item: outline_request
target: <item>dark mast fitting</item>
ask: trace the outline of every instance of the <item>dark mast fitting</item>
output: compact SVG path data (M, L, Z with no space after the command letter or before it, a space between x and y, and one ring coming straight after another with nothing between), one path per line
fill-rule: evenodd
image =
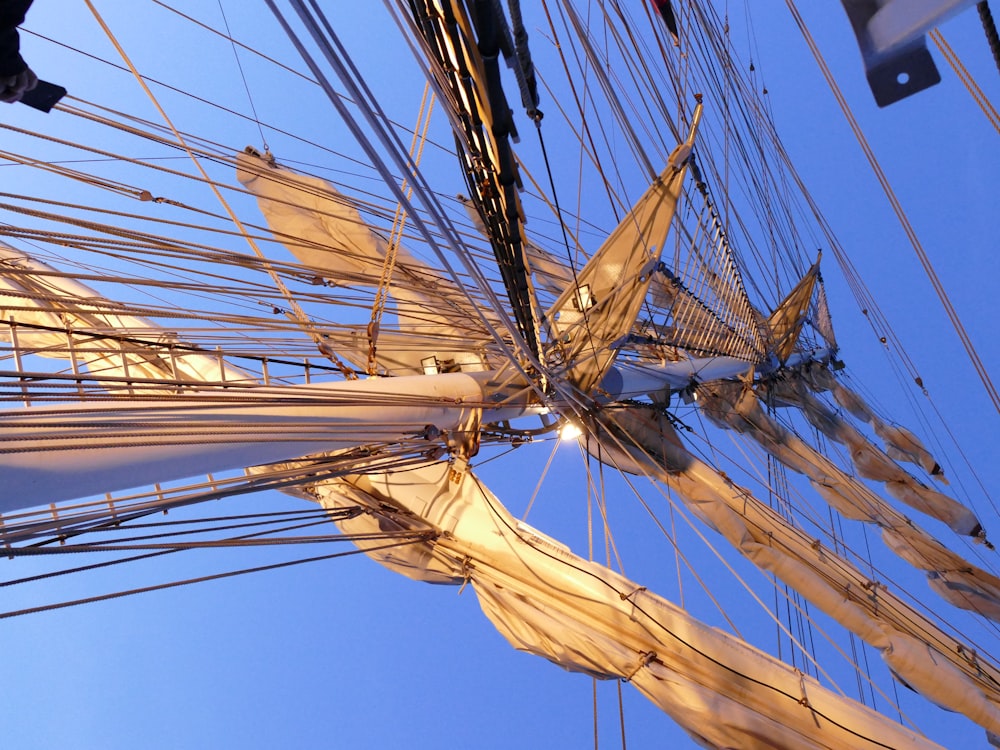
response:
M580 473L616 516L632 490L655 523L672 514L663 542L674 544L673 514L712 549L766 573L745 592L775 594L760 610L778 628L861 638L905 685L1000 735L1000 669L966 627L967 612L942 615L945 603L1000 620L1000 579L951 550L897 509L898 503L983 543L978 515L938 489L945 475L923 443L848 388L818 272L804 248L837 246L791 168L755 87L748 86L711 4L654 3L545 4L556 20L546 30L540 3L521 21L515 0L509 0L509 25L498 0L399 0L390 12L418 64L386 70L383 48L369 70L339 42L356 30L340 18L308 24L327 63L309 61L309 43L296 44L366 157L338 174L340 151L305 159L275 126L276 158L250 150L235 157L236 179L258 203L239 208L263 254L241 253L228 221L214 236L206 204L181 204L180 173L158 172L157 199L81 220L38 209L18 215L0 233L32 248L0 247L0 339L8 348L5 419L0 420L0 531L24 542L73 534L215 497L272 488L318 503L361 551L410 578L473 588L488 616L511 644L573 670L634 685L705 747L835 748L932 746L885 707L827 689L828 657L802 638L788 657L781 633L757 652L736 589L725 590L724 609L740 614L727 635L681 590L679 607L645 588L664 587L664 556L627 576L569 549L508 511L482 481L520 501L525 461L498 479L490 462L533 440L553 442L563 426L582 426ZM540 120L524 29L531 28L551 133L562 136L547 196L527 154L511 151L518 132L500 82L500 55L512 61L528 116ZM429 153L402 145L410 97L429 74L449 119L425 137ZM922 573L941 600L897 590L888 550ZM238 190L223 136L194 147L221 169L211 180ZM455 179L454 135L473 222L450 190L428 181ZM115 134L117 151L135 143L177 148L135 126ZM164 215L190 208L201 212L188 242ZM583 510L569 481L546 489L563 511ZM553 199L566 182L580 184L577 217ZM700 554L693 568L719 593L711 559ZM858 535L881 535L866 560L856 553ZM34 230L41 219L71 223L61 232ZM861 660L845 655L849 675L867 679ZM130 200L140 195L125 178L112 186ZM379 299L387 311L380 330L371 322ZM316 344L337 366L314 366ZM81 505L43 506L84 492ZM155 490L126 496L136 484L155 483ZM39 166L62 169L51 150ZM559 93L584 81L579 99ZM139 536L127 545L159 544Z
M426 41L429 55L437 64L436 75L459 125L455 132L456 147L473 203L483 222L499 268L518 330L533 358L537 361L542 356L534 292L525 252L524 215L519 194L522 187L511 142L519 137L501 82L499 60L501 55L516 70L526 108L533 118L538 119L537 92L523 25L517 23L517 47L498 4L488 0L472 0L469 15L458 0L442 3L439 14L434 3L411 0L410 4L417 24Z

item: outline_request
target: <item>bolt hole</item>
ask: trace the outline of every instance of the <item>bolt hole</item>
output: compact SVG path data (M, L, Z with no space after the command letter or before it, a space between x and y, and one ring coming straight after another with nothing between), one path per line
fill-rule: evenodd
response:
M897 83L902 86L907 84L911 78L908 73L904 71L899 73L896 77Z

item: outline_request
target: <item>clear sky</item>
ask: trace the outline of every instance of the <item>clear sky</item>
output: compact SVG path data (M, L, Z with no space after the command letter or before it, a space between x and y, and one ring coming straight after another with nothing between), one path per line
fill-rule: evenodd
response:
M5 647L0 705L2 745L11 748L406 747L592 747L595 733L593 681L512 649L484 618L472 592L414 583L357 556L0 621L0 640ZM783 2L728 3L733 45L743 51L752 39L754 65L789 153L806 184L916 364L925 386L965 452L946 451L960 480L953 488L1000 535L996 509L964 465L966 457L989 492L999 478L995 452L998 415L986 398L917 260ZM810 3L801 10L989 370L1000 356L995 330L1000 159L996 132L935 48L943 84L883 111L872 102L850 26L836 3ZM230 49L149 1L96 3L124 48L147 75L244 113L250 108ZM269 142L279 160L317 160L320 148L301 149L278 128L351 155L357 151L316 90L251 59L244 68ZM909 407L926 399L912 383L901 383L829 254L823 264L844 358L851 372L897 420L921 432L933 448L949 439ZM167 563L115 567L92 577L31 589L3 588L3 610L285 560L313 551L226 550L173 555ZM39 76L61 83L79 98L157 118L129 77L27 33L21 46ZM415 113L421 91L409 69L411 56L377 10L330 10L340 34L383 90L398 79L393 110ZM562 446L529 521L584 553L584 480L580 457L572 446ZM117 62L116 53L83 5L38 0L25 27L62 43ZM531 446L477 470L517 515L527 503L552 445ZM621 685L628 748L688 747L691 741L628 685ZM236 148L261 142L256 124L193 106L179 95L161 94L180 126ZM266 54L302 68L264 4L223 0L233 34ZM941 28L989 96L1000 90L999 77L973 10ZM626 572L668 596L677 596L672 552L639 536L624 540ZM982 731L905 695L906 706L936 740L952 747L983 746ZM3 105L0 120L12 126L73 139L75 122L58 112L46 115ZM599 746L621 747L617 683L597 684ZM53 189L34 170L0 161L0 191L35 195ZM0 147L56 160L59 146L29 142L5 130ZM223 28L217 3L173 3L212 27ZM247 508L299 507L285 496L264 494L245 500ZM712 556L692 535L688 553L714 572ZM331 155L317 168L353 170ZM623 496L619 512L628 519L641 515ZM720 584L721 597L735 597L731 584ZM540 46L545 36L533 26L533 43ZM19 222L4 210L3 223Z

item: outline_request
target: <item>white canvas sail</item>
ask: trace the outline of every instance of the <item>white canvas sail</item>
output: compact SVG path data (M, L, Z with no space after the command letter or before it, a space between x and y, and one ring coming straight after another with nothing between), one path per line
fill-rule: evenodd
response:
M487 616L514 647L612 683L591 687L586 679L560 683L559 699L587 692L570 710L537 700L546 715L577 714L599 703L593 735L482 735L505 703L554 677L525 665L523 682L500 676L489 629L465 640L461 604L380 579L377 566L325 567L316 577L219 597L233 642L276 614L304 625L273 629L266 638L324 665L322 688L306 687L299 674L272 683L296 684L296 694L337 694L332 723L367 719L370 743L420 746L421 735L383 740L370 706L393 706L394 723L424 702L437 741L474 745L457 723L478 715L475 735L484 744L608 744L609 715L677 744L661 713L701 747L918 747L980 742L998 729L993 621L1000 617L1000 582L981 526L995 527L988 487L947 443L954 427L871 404L896 397L864 344L868 323L909 389L933 382L919 377L880 304L898 279L916 297L848 147L832 140L804 150L807 158L837 154L820 173L824 192L850 204L847 243L838 243L803 185L772 125L786 87L764 62L793 35L771 35L713 4L433 2L338 8L337 16L296 0L248 5L229 31L207 8L129 8L152 17L138 28L114 8L63 10L73 29L29 38L65 56L71 94L48 116L9 109L3 164L13 176L0 203L0 538L11 569L11 638L33 653L20 621L71 616L162 584L127 581L116 556L163 562L173 551L241 546L246 570L270 566L273 551L349 543L408 578L475 589ZM919 339L948 388L971 392L922 299ZM88 607L15 598L32 584L71 581L56 597ZM892 263L872 297L847 261ZM79 619L48 640L53 655L79 636L79 651L120 653L88 646ZM287 513L286 537L252 530L257 515ZM811 133L832 119L813 98L798 105ZM195 75L161 44L195 40ZM77 588L81 570L109 573L107 595ZM409 642L437 610L449 612L441 636ZM555 435L584 429L581 455ZM387 599L414 602L370 624ZM753 442L714 428L706 416L754 436ZM841 267L810 268L819 247ZM236 736L268 711L228 723ZM438 683L429 676L456 654L451 674ZM408 661L424 661L414 683L403 676ZM188 667L190 692L210 668ZM309 590L308 606L289 604L285 595ZM704 111L696 140L686 142L696 110ZM214 627L175 628L179 641ZM852 176L849 187L826 192L826 183ZM875 398L853 384L880 383ZM357 622L337 619L357 602Z

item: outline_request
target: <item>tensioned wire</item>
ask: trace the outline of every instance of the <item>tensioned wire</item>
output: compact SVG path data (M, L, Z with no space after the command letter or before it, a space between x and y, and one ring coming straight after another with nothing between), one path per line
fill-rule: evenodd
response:
M59 609L145 593L242 575L280 569L306 563L326 561L344 557L375 552L429 541L433 536L426 533L421 534L408 532L404 540L370 547L364 550L356 549L344 552L322 555L240 569L221 573L199 576L171 582L140 587L66 601L0 613L0 619L3 619Z
M404 445L381 445L371 444L355 450L315 456L278 465L269 465L265 471L247 469L234 476L209 475L203 482L164 485L158 484L152 490L128 494L107 494L101 499L61 504L53 508L19 510L3 515L3 523L0 527L0 539L5 544L55 537L73 537L118 524L213 500L219 500L269 489L288 489L326 481L340 476L368 471L385 472L410 468L427 463L426 451L416 451Z
M149 167L184 179L200 181L219 188L224 188L238 194L251 195L250 191L228 183L195 176L140 160L77 144L71 144L76 147L124 162L131 162L141 166ZM216 162L229 165L235 164L231 155L234 150L225 148L217 144L211 144L211 149L190 147L190 150ZM163 137L157 136L149 131L126 127L117 121L106 118L89 116L96 121L126 130L134 135L175 148L176 146ZM268 176L275 182L285 182L299 190L326 198L333 198L325 193L316 192L316 188L296 182L291 175L286 176L279 173ZM180 206L213 218L228 219L227 216L208 212L202 209L178 203L168 198L152 198L159 203L165 202ZM356 200L338 196L338 201L348 202L363 211L372 212L375 208L370 204L364 204ZM139 187L132 188L122 184L119 188L137 198L148 192ZM90 181L99 182L99 178L93 178L80 174L81 181ZM48 167L69 174L79 174L60 167ZM30 158L18 159L24 163L38 163ZM294 238L281 238L286 242L295 242ZM391 214L392 210L387 207L384 213ZM246 227L259 228L247 222ZM186 139L193 138L187 133ZM61 142L70 145L66 140Z
M717 666L732 673L745 678L749 676L713 658L696 646L682 634L669 628L652 614L637 603L633 602L634 606L662 628L663 632L671 641L689 649L700 656L708 658ZM639 592L621 591L612 583L588 571L576 568L582 574L596 578L599 583L615 591L624 600ZM845 725L837 722L830 716L817 711L814 707L809 707L825 720L860 737L870 738L851 729ZM766 682L754 679L754 683L766 689L774 690L775 694L794 699L794 695L782 691ZM544 555L551 557L555 562L572 567L576 567L564 559L555 557L542 547L539 552ZM503 516L497 511L496 516L503 522ZM488 496L484 493L485 500L490 503ZM510 533L516 533L516 529L510 528Z
M377 372L377 354L376 350L379 328L389 296L399 245L405 225L406 213L401 204L397 204L387 245L387 249L368 328L369 352L367 372L374 376ZM410 156L415 166L419 166L422 152L426 141L435 99L428 82L425 86L417 124L414 129L410 150ZM412 198L412 188L406 191L407 198Z
M225 200L218 188L211 184L212 190L236 226L243 232L248 243L261 260L274 284L278 288L293 312L296 320L317 345L320 351L340 367L346 378L357 378L354 372L341 362L329 348L276 272L270 270L265 256L250 236L246 234L239 219ZM195 154L187 149L185 141L142 78L90 0L85 0L86 4L141 86L173 133L176 140L189 154L196 167L206 182L209 182L208 174Z
M66 532L60 527L54 535L21 545L4 547L10 557L74 554L82 552L99 552L168 549L180 550L228 546L268 546L301 542L327 541L337 534L292 534L287 533L325 525L328 530L330 521L349 519L361 514L363 510L360 506L331 510L317 506L301 510L244 514L163 521L128 520L121 517L85 531L95 539L81 539L82 532ZM247 529L237 536L215 538L209 535ZM366 538L366 533L356 538Z
M893 620L898 625L910 622L920 630L923 630L918 621L911 618L910 614L897 612ZM719 554L715 547L693 523L690 519L687 519L688 523L698 536L702 538L703 542L719 557ZM772 612L771 616L785 631L788 637L796 640L793 634L787 630L777 617ZM794 600L790 600L792 606L800 610L803 617L812 620L808 612L802 609L800 605L796 604ZM953 644L949 642L938 644L943 653L949 653ZM978 680L983 676L979 673L964 670L971 679ZM654 487L665 496L667 495L666 490L658 483L654 483ZM934 642L937 640L924 632L921 636L925 641ZM882 603L883 612L887 607L890 611L893 609L889 602L883 598ZM845 658L849 658L837 645L833 640L827 637L834 646L844 654ZM805 647L800 644L799 648L804 655L810 653ZM679 512L686 518L686 512L675 505L675 509ZM759 602L762 608L770 613L770 609L760 601ZM632 445L633 449L643 450L639 445ZM755 597L758 596L747 586L748 591ZM713 450L718 448L717 444L713 443L712 446ZM858 669L863 671L862 665L856 665ZM820 665L816 664L817 669L823 669ZM915 610L911 610L912 615L916 614ZM638 497L641 494L633 490ZM617 441L617 439L612 436L612 440ZM645 501L642 501L640 496L640 500L645 506ZM943 632L936 628L937 632ZM625 480L630 482L626 476ZM816 626L817 622L812 624ZM622 445L623 449L626 446Z
M817 673L822 673L832 685L838 685L792 632L763 601L750 583L740 574L694 522L686 508L674 498L675 491L658 483L650 482L662 499L666 500L672 516L675 512L695 534L703 545L709 549L733 579L775 623L778 628L812 664ZM705 567L703 563L695 564L689 555L682 551L677 538L666 529L656 512L631 479L623 474L624 479L631 492L662 535L670 544L688 572L692 576L726 622L733 633L743 638L739 627L715 592L715 587L709 585L700 569ZM789 596L786 588L785 597ZM833 642L832 637L826 637Z
M628 55L628 50L620 50L625 57L625 67L630 70L637 66L643 70L648 70L645 66L645 57L640 55L637 63L635 58ZM595 76L609 69L612 76L617 68L608 64L596 59L592 59L592 64L587 66L587 70L594 71ZM651 89L646 92L647 97L636 97L645 103L646 99L657 101L660 99L660 89ZM765 193L769 194L775 191L762 190L762 185L755 185L753 188L746 191L746 195L751 198L758 195ZM743 129L743 138L748 138L753 142L757 140L758 136L754 134L761 128L752 128L748 126ZM796 282L801 274L804 270L805 266L799 262L794 265L798 270L793 272L791 279L792 283ZM704 69L703 74L710 80L719 74L711 69ZM756 172L748 166L744 171L752 180L756 180ZM711 89L719 92L718 96L721 97L723 90L721 83L715 84ZM745 92L741 78L737 76L736 81L737 86L739 86L741 91ZM795 242L785 242L786 247L800 247L799 243ZM742 162L749 164L749 159L748 154L744 152ZM637 112L634 119L645 120L641 112ZM697 38L698 27L692 30L692 36ZM711 129L708 127L706 137L711 137ZM769 127L766 127L762 130L767 133L771 132ZM593 58L593 47L587 49ZM671 125L671 120L664 118L664 122ZM716 179L726 179L721 175L716 175ZM761 152L762 148L758 146L754 151ZM779 191L779 195L787 194L787 191ZM581 106L580 111L582 117L584 114L584 110ZM661 107L661 112L666 112L666 107ZM736 142L738 144L744 139L737 139ZM771 211L765 211L766 214L771 215ZM755 100L755 97L750 97L751 101ZM586 126L586 120L584 120L584 126ZM711 168L711 162L707 166ZM783 213L788 214L787 210ZM755 117L754 120L760 119ZM770 123L763 123L766 125Z
M1000 399L991 378L939 279L931 262L890 185L820 51L793 0L785 1L843 112L898 218L920 262L932 284L987 394L996 409L1000 412ZM793 177L827 238L846 279L875 334L885 344L887 339L892 342L890 361L896 358L908 372L910 381L916 383L930 402L939 421L945 428L994 510L997 506L984 483L967 459L961 446L954 438L950 428L944 420L923 384L915 365L880 309L877 301L867 288L845 251L840 245L791 164L786 153L782 149L779 153L786 164L786 172ZM963 68L955 57L949 60L964 81ZM886 354L890 355L890 349L886 347Z
M905 347L895 334L890 323L881 311L878 301L867 288L846 252L840 244L792 164L787 153L776 139L774 145L774 154L783 168L779 173L791 180L804 199L802 218L810 218L817 223L816 228L832 251L848 285L876 336L885 344L887 340L891 343L885 347L885 351L895 371L901 366L908 372L908 378L900 378L900 384L916 382L930 402L931 406L938 415L938 421L951 436L950 428L944 421L923 385L915 364L909 356ZM993 506L994 502L977 474L976 479ZM919 407L915 405L914 413L922 420L926 418ZM955 448L964 456L961 446L952 438ZM928 432L937 439L937 432L932 429ZM902 391L909 393L905 386Z
M604 80L603 73L611 67L598 58L594 50L593 46L587 46L585 50L585 58L590 61L586 66L582 68L581 72L586 73L593 71L593 75L598 78ZM586 37L586 33L582 26L581 22L577 21L572 9L568 9L568 13L575 22L575 29L581 37ZM583 129L587 127L588 118L586 117L589 107L579 103L580 117ZM717 229L713 234L714 239L721 242L722 238ZM614 85L609 83L604 86L605 91L614 91ZM630 121L623 113L618 119L628 122ZM639 140L637 136L633 134L630 139L630 142ZM635 119L642 122L647 118L642 118L641 113ZM728 266L731 271L735 271L735 266L730 263ZM593 148L587 148L586 151L593 153ZM658 99L651 93L649 98L654 99ZM738 291L740 284L736 282L735 286ZM645 101L645 97L637 97L637 99ZM552 27L552 34L556 33L554 27ZM721 266L726 267L725 261ZM565 46L572 47L572 43ZM563 67L567 67L565 61ZM724 248L724 244L718 246ZM735 277L738 282L738 275ZM577 96L578 102L580 97ZM560 49L562 52L562 45Z
M235 257L232 254L219 251L218 256L224 259ZM183 253L183 254L178 255L186 260L190 259L185 257L189 253ZM114 233L120 233L120 230L112 229L111 232ZM107 275L106 273L102 275L107 279ZM221 231L225 232L225 230L213 230L216 231ZM307 291L306 295L307 297L309 293ZM241 261L242 263L247 261ZM215 289L210 291L216 291ZM290 241L289 239L285 241ZM177 268L180 269L180 267Z
M427 184L424 175L412 165L396 133L385 127L387 120L380 104L367 85L321 10L313 3L311 10L296 0L292 3L326 61L354 101L365 104L360 111L367 133L335 93L316 60L310 54L271 0L265 0L342 117L398 202L402 206L438 260L456 282L461 293L472 301L474 314L492 331L492 327L481 306L476 305L446 254L442 245L421 214L415 211L389 170L389 163L395 164L398 173L407 174L420 204L448 247L455 253L469 275L478 282L479 290L486 295L492 313L499 316L505 335L493 331L493 337L500 349L507 352L510 363L521 369L518 362L521 357L534 360L524 347L513 326L503 313L505 307L486 282L476 265L465 251L465 245L458 236L453 223ZM389 6L393 17L402 29L412 22ZM538 370L543 369L536 360L532 365ZM376 141L384 150L385 157L376 147ZM443 92L437 91L439 98L448 99ZM415 37L406 36L412 45Z
M817 62L848 123L856 137L899 221L921 265L929 279L983 387L995 410L1000 414L1000 396L989 372L982 360L974 343L969 336L931 261L880 165L815 42L793 0L786 0L786 4Z
M752 461L745 463L730 460L730 464L741 472L746 472L745 466L756 466L760 465L760 461ZM698 439L705 442L704 449L709 449L716 453L719 447L717 442L709 443L704 436L699 435ZM916 606L917 609L925 611L929 614L929 610L926 604L910 596L912 606ZM800 497L800 502L796 504L800 513L805 513L807 518L809 516L808 507L808 503L803 503ZM765 482L765 485L772 494L778 492L777 488L770 486L761 475L757 477L761 482ZM813 519L817 528L822 531L825 527L825 524L817 519ZM947 653L950 649L949 644L941 644ZM894 589L900 591L906 591L906 589L901 587L897 584ZM715 465L718 461L718 457L713 457L712 462ZM880 580L891 580L882 575ZM993 624L989 622L989 626L994 629L997 627ZM865 558L859 555L858 560L864 560ZM870 565L870 559L865 562ZM829 534L827 530L824 534Z
M286 65L271 57L264 55L254 47L195 19L158 0L152 1L189 21L228 41L242 50L257 57L276 67L304 80L317 83L314 79L293 67ZM197 95L192 92L148 76L142 74L142 80L228 114L252 122L257 122L255 117L221 105L217 102ZM31 30L21 29L21 33L30 34L51 44L56 45L120 71L131 74L128 68L107 59ZM310 147L336 155L340 158L347 158L328 146L280 128L271 123L261 122L263 126L273 132ZM450 148L437 143L432 140L428 142L436 148L449 153ZM401 129L406 129L406 125L393 121L394 126ZM64 102L57 105L60 111L68 108ZM68 95L67 99L78 100L76 96Z
M158 256L179 258L187 263L200 259L216 264L230 265L244 269L262 268L255 256L242 255L223 248L181 241L165 235L155 236L131 230L122 230L113 225L95 223L69 217L59 213L44 212L7 205L2 207L49 220L91 229L100 233L125 238L121 240L101 240L85 236L59 235L48 230L39 232L26 229L0 229L0 233L16 236L52 240L64 245L69 240L76 248L93 250L102 247L109 249L135 250L144 265L152 265L151 257ZM293 264L271 261L271 269L299 282L316 279L316 272ZM400 271L417 289L434 279L424 271L417 271L401 266ZM339 275L338 283L358 282L375 286L377 282L375 275L346 272ZM302 290L298 296L318 303L343 304L340 300L333 302L328 295ZM185 283L166 282L136 279L135 284L182 289ZM284 299L283 295L277 295L258 283L258 294L263 298ZM276 239L287 245L295 246L298 242L292 238L278 235ZM182 273L189 272L186 265L168 265L161 266ZM104 280L117 280L112 274L104 273L99 277ZM187 284L193 290L199 285L193 281ZM215 293L219 289L205 286L207 291ZM260 241L273 242L270 238L259 236ZM225 235L234 234L225 230L214 230ZM361 294L357 299L365 299L367 295ZM230 278L219 274L220 280ZM184 225L189 228L200 228L193 225Z
M1000 133L1000 115L989 99L979 86L969 71L938 29L934 29L928 33L930 37L949 63L959 78L995 129Z

